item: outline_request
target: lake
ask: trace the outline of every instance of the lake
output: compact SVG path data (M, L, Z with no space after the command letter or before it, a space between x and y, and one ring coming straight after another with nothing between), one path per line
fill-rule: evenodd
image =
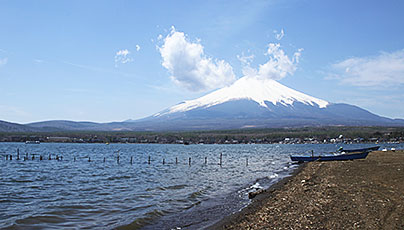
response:
M307 153L312 150L316 152L331 152L345 145L325 144L279 145L281 144L255 145L175 145L153 144L74 144L52 143L31 144L15 143L0 143L0 228L23 229L48 229L63 228L98 229L125 228L138 229L174 229L178 228L197 229L209 226L224 216L239 210L249 204L248 193L258 188L266 188L292 173L297 165L290 162L289 155L293 153ZM382 145L382 146L404 149L403 144ZM374 145L358 144L348 146L352 148ZM5 159L9 154L13 155L13 160ZM17 160L17 148L19 152L19 160Z

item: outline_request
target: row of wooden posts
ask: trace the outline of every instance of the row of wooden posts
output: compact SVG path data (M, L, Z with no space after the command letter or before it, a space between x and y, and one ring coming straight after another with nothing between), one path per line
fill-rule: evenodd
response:
M63 156L56 155L57 156L53 159L60 161L63 160ZM13 159L13 155L9 154L11 155L6 155L6 160L11 160ZM220 153L219 160L219 164L221 167L223 156L222 158L222 153ZM29 159L29 156L27 152L25 157L21 158L25 161ZM19 149L17 149L17 160L20 160L20 156ZM192 159L190 156L188 160L188 165L191 165ZM148 163L150 166L151 162L151 156L148 156ZM41 155L39 155L39 159L40 161L44 160L44 157ZM118 153L117 160L118 165L120 162L120 158ZM133 164L133 156L131 156L130 160L130 164ZM52 160L52 156L53 155L49 154L48 160ZM165 158L163 158L162 164L165 165L166 163ZM35 160L35 155L37 154L32 154L32 160ZM178 159L176 156L175 160L175 164L178 164ZM206 156L205 158L205 166L207 163L208 158ZM248 166L248 157L246 157L246 166ZM104 164L106 162L106 158L104 156L103 160ZM89 156L88 158L88 162L91 162L91 158ZM73 160L74 162L76 161L76 157L74 156Z

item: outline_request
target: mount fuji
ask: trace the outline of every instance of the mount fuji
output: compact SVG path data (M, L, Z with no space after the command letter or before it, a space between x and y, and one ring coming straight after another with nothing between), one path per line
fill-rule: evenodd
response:
M310 96L287 87L274 80L257 77L247 76L238 80L230 86L220 89L194 100L190 100L176 105L147 118L132 122L138 128L149 130L187 130L220 129L259 128L293 127L314 126L339 125L352 126L389 126L404 125L403 120L391 119L379 116L353 105L338 103L332 103Z
M124 131L164 131L187 130L208 130L254 128L277 128L315 126L404 126L404 120L387 118L376 115L356 106L338 103L332 103L310 96L287 87L274 80L257 77L247 76L238 80L231 85L220 89L199 98L178 104L144 119L136 120L128 120L124 122L100 123L64 121L48 121L26 124L27 128L32 128L44 130L73 130Z

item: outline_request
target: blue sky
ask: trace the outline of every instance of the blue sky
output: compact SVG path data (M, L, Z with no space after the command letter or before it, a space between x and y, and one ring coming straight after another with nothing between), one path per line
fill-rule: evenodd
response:
M104 122L143 118L153 114L182 101L197 98L232 80L242 77L247 60L250 67L255 69L268 61L267 51L270 43L280 45L280 49L291 59L299 52L299 61L294 63L295 69L285 76L277 79L280 83L307 94L332 102L341 102L357 105L379 115L395 118L404 118L404 1L398 1L189 1L13 1L1 0L0 8L0 120L22 123L58 119ZM186 44L189 48L186 52L197 49L195 60L208 63L207 68L213 73L209 82L192 75L190 80L172 75L182 74L184 66L172 59L174 51L162 48L173 35L178 35L175 45ZM215 78L228 75L226 79Z

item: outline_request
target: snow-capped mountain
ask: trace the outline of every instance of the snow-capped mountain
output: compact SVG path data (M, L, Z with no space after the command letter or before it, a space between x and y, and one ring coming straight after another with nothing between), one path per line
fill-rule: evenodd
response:
M310 96L287 87L274 80L264 79L257 77L243 77L231 85L196 99L183 102L158 113L152 116L135 122L138 128L153 130L172 130L215 129L233 129L255 127L265 128L270 127L322 126L327 125L402 125L402 121L382 117L378 116L356 106L345 104L330 103L324 100Z
M274 105L293 106L294 103L301 103L307 105L321 108L325 108L329 103L326 101L310 96L289 88L271 79L260 79L257 77L243 77L230 86L217 90L209 94L194 100L189 100L174 106L163 112L155 114L154 116L158 117L174 113L188 111L201 108L207 108L228 102L240 100L246 100L253 101L259 104L259 106L269 109L267 103L271 103Z

